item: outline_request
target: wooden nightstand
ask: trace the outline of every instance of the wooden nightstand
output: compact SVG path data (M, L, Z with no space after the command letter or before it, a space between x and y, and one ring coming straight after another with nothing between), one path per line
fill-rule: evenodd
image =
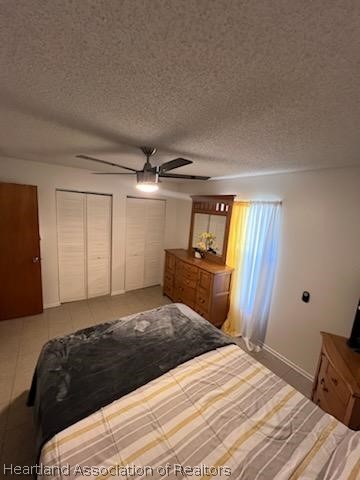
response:
M325 411L333 416L353 430L360 430L360 354L353 351L347 346L347 339L343 337L323 332L321 332L322 338L322 347L312 393L312 400Z

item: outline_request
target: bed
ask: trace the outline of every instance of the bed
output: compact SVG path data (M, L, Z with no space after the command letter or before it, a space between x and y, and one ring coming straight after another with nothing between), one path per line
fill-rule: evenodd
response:
M232 339L226 336L189 308L181 304L173 304L87 329L48 342L41 351L28 401L34 408L37 431L39 464L38 479L50 479L167 478L171 479L192 478L226 478L250 480L273 479L300 479L354 480L360 478L360 433L350 430L318 407L234 344ZM110 348L110 355L104 355L104 345Z

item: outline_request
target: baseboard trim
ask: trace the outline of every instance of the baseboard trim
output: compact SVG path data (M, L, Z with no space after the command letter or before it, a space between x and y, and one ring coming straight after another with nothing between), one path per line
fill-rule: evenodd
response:
M308 380L312 382L314 381L314 376L310 374L300 367L275 350L269 346L265 344L263 344L262 348L266 351L270 353L284 363L303 376Z
M112 291L111 293L111 297L112 296L123 294L125 293L125 290L115 290L117 291Z
M60 306L62 304L59 302L53 302L55 303L51 303L44 305L44 309L52 308Z

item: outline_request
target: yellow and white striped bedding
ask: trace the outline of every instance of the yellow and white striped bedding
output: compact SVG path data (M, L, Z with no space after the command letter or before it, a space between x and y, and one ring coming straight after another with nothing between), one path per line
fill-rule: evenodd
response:
M326 414L310 401L236 346L231 345L206 353L187 362L59 433L42 448L41 463L48 470L39 478L60 479L154 478L181 479L229 478L247 480L276 479L305 479L354 480L360 478L360 433L352 432L332 417Z

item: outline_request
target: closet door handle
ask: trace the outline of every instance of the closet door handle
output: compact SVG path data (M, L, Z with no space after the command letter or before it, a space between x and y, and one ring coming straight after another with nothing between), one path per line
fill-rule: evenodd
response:
M35 264L40 262L40 258L39 256L36 256L32 257L32 263L33 263Z

